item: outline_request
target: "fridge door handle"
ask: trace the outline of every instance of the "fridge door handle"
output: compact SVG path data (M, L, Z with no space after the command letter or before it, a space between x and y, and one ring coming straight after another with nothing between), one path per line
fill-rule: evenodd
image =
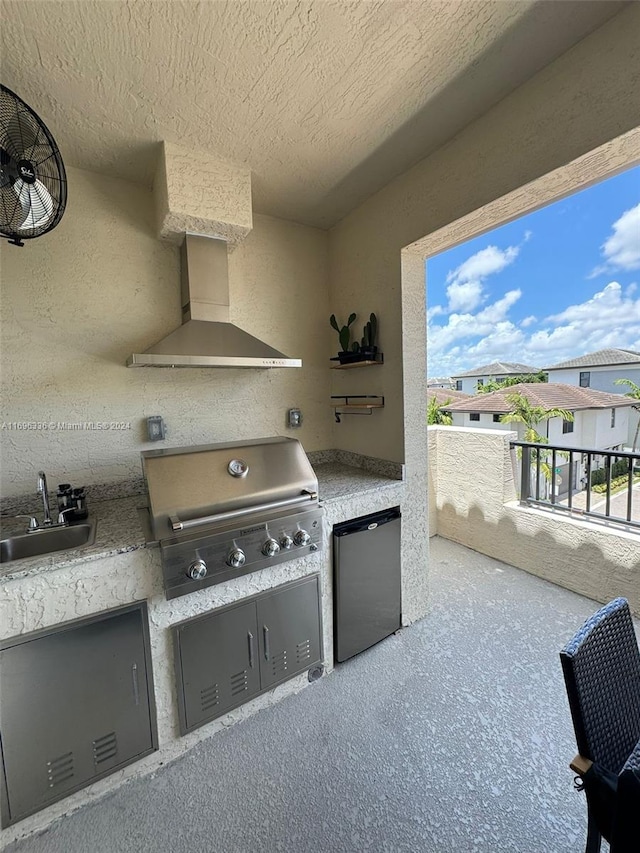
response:
M139 692L138 675L137 664L138 663L134 662L131 668L132 678L133 696L135 705L138 706L140 703Z

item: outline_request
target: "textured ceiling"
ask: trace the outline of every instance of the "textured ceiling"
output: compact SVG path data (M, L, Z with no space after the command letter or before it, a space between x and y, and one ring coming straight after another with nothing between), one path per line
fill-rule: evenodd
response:
M353 207L445 141L623 7L623 2L500 0L338 0L232 0L228 2L181 2L177 0L82 0L76 2L2 1L2 80L40 114L51 129L68 164L151 185L159 141L164 139L252 168L254 210L327 228Z

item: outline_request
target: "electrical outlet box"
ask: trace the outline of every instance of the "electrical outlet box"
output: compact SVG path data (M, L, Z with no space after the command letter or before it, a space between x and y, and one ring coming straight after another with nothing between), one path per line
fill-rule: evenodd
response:
M164 440L166 436L166 426L162 416L151 416L147 418L147 432L149 441L157 441Z
M301 427L303 419L301 409L289 409L288 412L288 419L287 423L289 428L297 428Z

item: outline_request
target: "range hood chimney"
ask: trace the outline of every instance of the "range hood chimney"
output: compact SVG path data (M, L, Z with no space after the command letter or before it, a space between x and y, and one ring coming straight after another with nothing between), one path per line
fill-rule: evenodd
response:
M216 159L206 152L195 152L165 141L161 144L154 183L154 197L158 237L181 247L182 299L182 326L142 353L134 353L127 361L127 367L224 367L247 368L302 367L302 360L290 358L230 323L227 252L242 241L253 227L251 192L251 172L249 168ZM199 168L194 171L193 164L196 160Z
M227 244L224 240L206 236L186 234L181 250L182 301L183 325L144 352L132 354L127 361L127 367L217 367L250 368L302 367L301 359L290 358L234 325L229 321L229 294Z

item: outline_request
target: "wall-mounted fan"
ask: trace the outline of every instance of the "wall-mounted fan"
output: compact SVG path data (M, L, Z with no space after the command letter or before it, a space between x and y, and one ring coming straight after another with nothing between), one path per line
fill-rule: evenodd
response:
M35 112L12 91L0 84L0 233L14 245L23 246L23 240L38 237L53 229L60 221L65 209L67 194L67 183L64 165L58 148L50 132Z

